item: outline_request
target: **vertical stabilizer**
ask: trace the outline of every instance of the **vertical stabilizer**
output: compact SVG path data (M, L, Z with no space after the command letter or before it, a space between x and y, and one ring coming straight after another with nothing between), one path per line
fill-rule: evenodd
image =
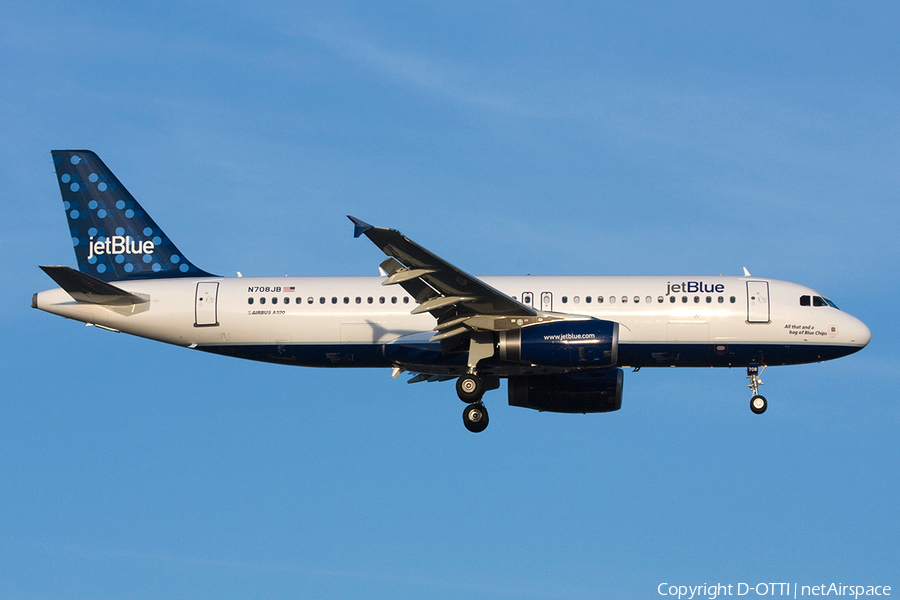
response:
M52 154L76 256L80 271L103 281L133 279L210 276L187 259L94 152L83 150L53 150Z

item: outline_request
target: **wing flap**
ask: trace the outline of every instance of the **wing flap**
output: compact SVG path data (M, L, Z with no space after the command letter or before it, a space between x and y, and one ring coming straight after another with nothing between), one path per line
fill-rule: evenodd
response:
M420 314L426 312L433 312L449 306L464 304L470 304L478 302L480 299L475 297L453 296L436 296L428 300L421 302L420 305L412 310L410 314Z
M403 269L389 276L382 284L384 286L400 284L407 281L437 272L433 269Z

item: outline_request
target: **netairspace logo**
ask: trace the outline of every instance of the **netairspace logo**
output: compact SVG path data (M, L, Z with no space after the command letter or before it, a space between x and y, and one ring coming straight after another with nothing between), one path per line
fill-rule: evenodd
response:
M657 591L660 596L670 596L680 599L706 598L713 600L719 597L730 596L776 596L797 598L808 596L835 596L856 598L878 596L891 596L891 586L877 585L845 585L838 583L811 585L800 585L796 583L759 583L754 585L745 583L729 584L705 584L693 586L687 585L674 585L664 582L657 587Z

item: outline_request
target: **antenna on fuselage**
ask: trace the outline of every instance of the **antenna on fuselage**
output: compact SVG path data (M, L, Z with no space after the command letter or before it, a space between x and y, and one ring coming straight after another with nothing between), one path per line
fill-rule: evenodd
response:
M743 267L743 276L746 277L751 277L751 275L749 271L748 271L746 267Z

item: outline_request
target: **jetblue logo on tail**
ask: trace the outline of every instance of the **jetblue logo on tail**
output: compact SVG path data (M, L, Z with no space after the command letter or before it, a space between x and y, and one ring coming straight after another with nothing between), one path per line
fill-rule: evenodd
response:
M149 240L140 241L132 239L130 236L112 236L112 237L95 241L93 237L90 238L88 260L92 259L96 255L122 255L126 254L131 255L148 255L153 254L155 247L154 241Z
M52 153L75 252L80 271L104 281L143 278L209 276L207 272L199 269L183 256L178 249L96 154L86 150L57 150Z

